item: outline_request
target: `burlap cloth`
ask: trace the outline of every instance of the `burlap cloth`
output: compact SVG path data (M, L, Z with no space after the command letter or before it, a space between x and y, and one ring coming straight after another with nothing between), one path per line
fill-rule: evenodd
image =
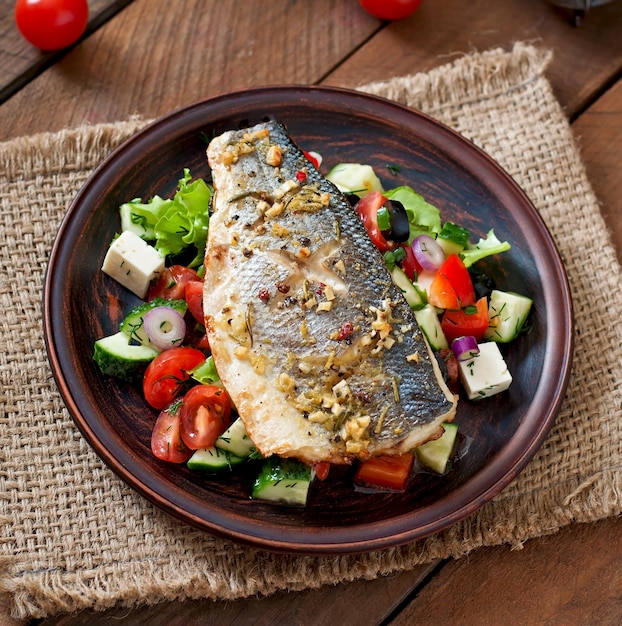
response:
M15 618L37 617L89 607L104 608L187 598L232 599L389 574L441 557L460 557L480 546L508 544L516 548L529 538L551 533L572 522L586 522L620 514L622 501L621 345L622 275L567 121L544 74L551 53L518 43L510 53L500 50L468 55L435 70L362 87L366 91L388 97L424 111L458 130L493 156L520 184L543 216L559 247L569 277L576 311L576 356L568 393L555 427L539 452L517 479L482 510L444 532L404 547L357 556L307 557L277 555L244 548L183 525L159 511L119 480L94 454L74 426L51 379L41 330L41 297L45 264L58 226L72 198L91 172L118 144L142 127L144 121L97 125L13 140L0 146L0 271L1 323L0 368L3 398L0 410L0 508L1 522L0 589Z

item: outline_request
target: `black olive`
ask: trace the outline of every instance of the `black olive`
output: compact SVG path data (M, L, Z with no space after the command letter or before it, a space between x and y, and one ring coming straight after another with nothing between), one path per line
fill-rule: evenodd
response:
M475 293L477 299L484 297L489 297L491 293L495 288L495 282L490 276L483 272L471 269L469 270L472 280Z
M350 193L345 195L345 196L348 201L353 207L357 204L360 199L358 195Z
M410 228L407 213L402 203L394 200L390 200L389 209L391 217L391 228L389 237L392 241L400 243L401 242L407 241L410 235Z

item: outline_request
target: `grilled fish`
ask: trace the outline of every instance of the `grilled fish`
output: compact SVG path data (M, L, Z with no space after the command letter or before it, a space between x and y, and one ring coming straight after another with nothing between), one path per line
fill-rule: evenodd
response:
M212 140L206 152L213 177L214 193L206 253L204 305L208 337L217 370L253 442L262 454L295 457L310 463L322 461L346 463L376 455L400 454L442 434L441 422L453 420L457 400L446 387L437 364L401 292L394 285L381 256L352 207L334 185L320 175L289 136L284 126L270 121L244 130L226 132Z

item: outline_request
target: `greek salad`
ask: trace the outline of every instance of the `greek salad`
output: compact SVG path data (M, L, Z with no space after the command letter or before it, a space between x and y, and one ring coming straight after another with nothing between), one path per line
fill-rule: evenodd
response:
M236 465L256 463L257 469L250 497L293 505L305 505L312 481L326 479L331 466L323 462L310 467L294 459L264 458L257 452L217 374L204 328L202 267L209 224L208 207L213 188L204 179L194 179L186 168L172 198L133 199L119 206L120 232L110 244L101 270L144 301L126 313L116 333L95 340L93 357L102 373L127 383L141 385L146 402L156 413L151 440L151 452L163 462L184 464L192 470L215 473L235 471ZM513 380L499 346L513 341L527 330L532 301L527 295L498 290L473 266L481 259L510 250L510 243L498 239L493 229L476 241L465 227L442 219L440 211L408 185L385 189L371 165L341 162L325 174L348 198L383 257L394 281L404 295L437 358L450 389L474 402L507 390ZM458 424L447 423L442 436L400 456L373 457L356 465L353 484L362 489L403 491L418 468L441 474L450 471L459 438ZM319 170L323 159L317 152L304 153Z

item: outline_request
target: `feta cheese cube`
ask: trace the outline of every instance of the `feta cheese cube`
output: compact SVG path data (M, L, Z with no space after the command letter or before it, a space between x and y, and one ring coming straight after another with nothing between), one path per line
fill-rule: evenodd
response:
M133 232L125 231L113 241L106 255L101 269L110 276L141 298L145 298L150 282L164 269L165 260L155 248L151 246Z
M473 400L491 396L507 389L513 380L496 342L484 342L479 345L479 353L471 358L458 362L460 378L470 399Z

